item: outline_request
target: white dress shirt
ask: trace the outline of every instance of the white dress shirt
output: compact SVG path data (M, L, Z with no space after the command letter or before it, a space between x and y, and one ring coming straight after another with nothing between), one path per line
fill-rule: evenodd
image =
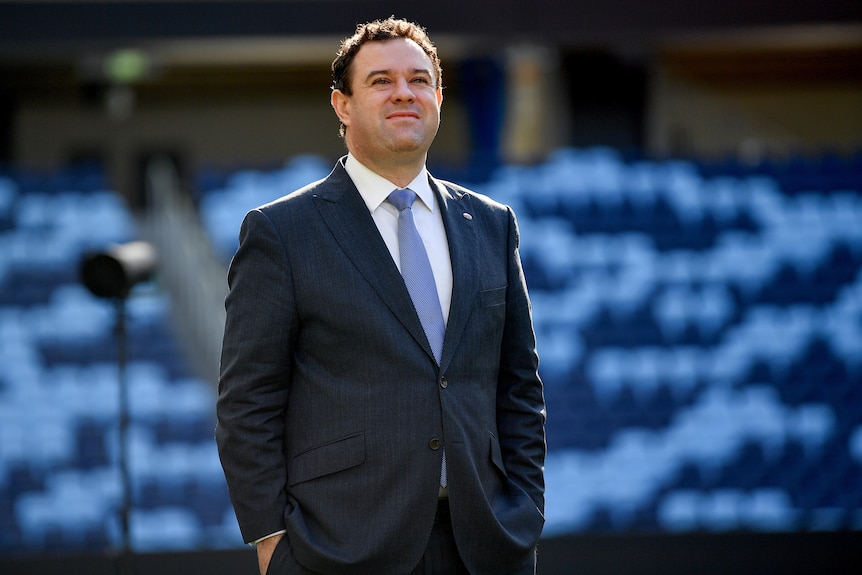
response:
M415 224L422 239L431 264L444 321L447 321L451 302L453 278L448 243L440 211L435 194L431 188L427 170L424 166L422 170L407 187L416 193L420 201L415 202L412 208ZM362 164L349 153L345 162L345 168L366 204L389 251L400 271L400 260L397 236L398 220L398 210L385 199L398 187Z

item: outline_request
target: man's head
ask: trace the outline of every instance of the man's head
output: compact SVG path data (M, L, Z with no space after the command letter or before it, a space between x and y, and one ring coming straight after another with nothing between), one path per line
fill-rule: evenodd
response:
M440 63L435 49L422 28L412 23L392 18L359 26L356 33L342 43L342 48L332 65L333 77L331 104L341 122L341 133L351 153L367 166L381 170L387 165L421 165L438 129L442 96Z
M355 33L342 41L341 46L332 65L332 90L339 90L348 95L352 95L351 79L350 75L352 62L360 48L366 43L372 41L382 41L400 38L410 39L422 48L431 61L434 67L434 73L435 87L442 87L442 69L436 48L426 33L425 29L414 23L401 19L391 17L385 20L379 20L357 26Z

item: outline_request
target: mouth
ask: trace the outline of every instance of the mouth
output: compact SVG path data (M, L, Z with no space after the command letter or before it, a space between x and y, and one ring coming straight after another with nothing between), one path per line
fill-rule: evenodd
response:
M406 118L413 119L419 119L418 113L406 111L396 112L391 114L387 116L387 119L402 119Z

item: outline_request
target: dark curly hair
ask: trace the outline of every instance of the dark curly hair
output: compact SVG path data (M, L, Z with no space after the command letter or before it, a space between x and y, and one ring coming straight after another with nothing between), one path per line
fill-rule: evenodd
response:
M434 68L434 80L437 87L442 87L442 69L436 47L431 41L424 28L412 22L392 16L384 20L377 20L367 23L358 25L353 35L344 39L336 56L331 65L332 73L332 90L338 90L349 96L352 92L350 75L352 62L362 45L372 41L383 41L400 38L404 38L414 41L429 57ZM342 138L345 132L345 128L342 124L340 130Z

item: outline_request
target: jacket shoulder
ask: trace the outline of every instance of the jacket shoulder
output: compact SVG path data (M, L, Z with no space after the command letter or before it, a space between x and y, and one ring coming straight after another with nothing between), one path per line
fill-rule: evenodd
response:
M484 194L480 193L461 185L445 180L437 179L437 182L445 188L451 194L459 200L468 198L472 205L476 208L482 209L483 208L493 212L503 212L508 213L510 210L509 206L499 202Z
M286 208L296 209L301 205L310 201L313 196L325 185L327 178L310 183L292 192L257 207L256 210L267 212L277 211L281 209L288 209Z

